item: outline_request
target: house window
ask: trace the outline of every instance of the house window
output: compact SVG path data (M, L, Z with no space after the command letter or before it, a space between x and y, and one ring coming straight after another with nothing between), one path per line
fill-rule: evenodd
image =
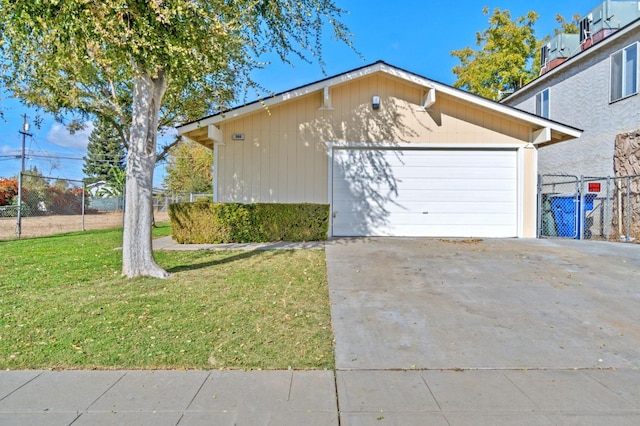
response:
M549 118L549 90L548 88L536 94L536 114L544 118Z
M638 90L638 45L635 43L611 55L611 102L636 94Z

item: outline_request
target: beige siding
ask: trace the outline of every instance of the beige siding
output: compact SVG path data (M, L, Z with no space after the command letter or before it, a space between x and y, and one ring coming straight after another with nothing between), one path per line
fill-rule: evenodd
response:
M378 73L330 89L333 110L320 110L322 93L318 92L236 119L224 122L221 127L225 143L219 147L218 172L218 200L223 201L254 202L328 202L328 164L326 142L368 142L438 144L460 143L469 144L502 144L527 142L531 131L528 127L487 111L470 107L454 99L438 94L436 103L426 112L417 110L423 93L420 87ZM381 96L380 110L371 110L371 99L373 95ZM245 141L231 141L232 133L244 133Z

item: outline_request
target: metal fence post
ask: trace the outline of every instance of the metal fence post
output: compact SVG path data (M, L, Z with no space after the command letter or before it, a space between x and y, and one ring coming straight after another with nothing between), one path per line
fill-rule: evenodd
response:
M578 194L579 208L576 209L577 213L579 216L576 218L579 224L578 229L578 239L581 240L584 238L584 232L586 216L585 213L585 204L584 187L585 183L584 176L581 174L579 183Z
M605 210L605 218L604 222L605 230L604 228L605 237L608 241L610 239L611 229L611 211L612 207L610 198L611 190L611 177L607 175L606 182L606 187Z
M85 195L86 185L84 179L82 182L82 198L81 196L82 203L81 207L82 221L82 231L85 231Z
M22 199L22 183L23 181L22 176L22 172L20 172L18 176L18 198L16 222L16 237L19 238L21 237L21 221Z
M537 184L538 185L537 192L537 206L538 204L537 213L537 224L536 237L541 239L543 228L543 208L544 210L542 199L542 175L539 174Z

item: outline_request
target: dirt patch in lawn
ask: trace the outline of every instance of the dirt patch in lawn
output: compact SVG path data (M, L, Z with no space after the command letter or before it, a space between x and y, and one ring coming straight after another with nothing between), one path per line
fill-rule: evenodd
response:
M23 238L43 236L67 232L79 231L83 231L83 219L81 215L49 215L51 216L28 217L22 219L21 234ZM84 217L84 230L90 230L103 229L121 227L123 222L123 212L101 212L103 213L87 214ZM16 218L0 218L0 240L12 239L16 238ZM161 222L169 220L167 212L155 212L154 215L156 222Z

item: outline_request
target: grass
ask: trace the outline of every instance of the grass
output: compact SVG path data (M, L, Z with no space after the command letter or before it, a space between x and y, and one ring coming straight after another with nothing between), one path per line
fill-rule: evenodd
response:
M156 261L174 275L168 280L145 278L129 280L120 276L121 260L121 229L64 234L47 237L0 242L0 368L7 369L117 369L176 369L240 368L245 369L330 369L334 367L333 346L324 253L320 251L232 251L156 252ZM168 235L170 231L168 224L160 224L154 235Z

